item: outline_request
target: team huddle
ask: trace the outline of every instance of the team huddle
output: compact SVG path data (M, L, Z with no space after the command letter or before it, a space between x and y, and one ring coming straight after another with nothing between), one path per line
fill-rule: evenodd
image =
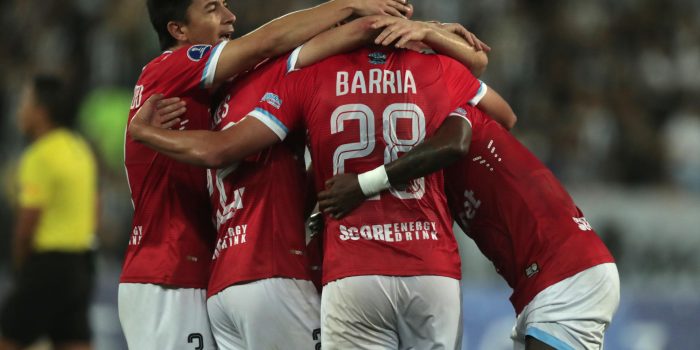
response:
M235 17L221 0L148 0L148 11L164 52L144 67L134 92L125 144L125 164L135 210L131 235L119 287L119 317L130 349L462 349L461 265L452 219L469 235L514 290L511 300L518 316L511 336L516 349L602 349L604 333L619 303L619 280L613 258L554 175L507 131L517 122L509 104L493 89L476 78L486 68L488 47L461 27L408 20L413 9L402 0L336 0L283 16L240 38L231 39ZM320 209L320 233L307 243L305 223L316 207ZM310 166L305 165L305 149L310 155Z

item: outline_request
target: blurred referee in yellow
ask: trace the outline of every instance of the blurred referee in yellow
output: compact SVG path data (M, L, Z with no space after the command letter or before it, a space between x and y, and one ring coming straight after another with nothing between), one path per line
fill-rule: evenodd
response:
M90 302L94 274L91 252L96 224L97 196L96 163L87 143L69 129L73 116L64 84L53 76L36 76L24 89L18 113L20 130L32 141L22 156L19 169L19 208L13 240L12 254L16 277L14 287L0 309L0 350L22 349L46 336L53 344L54 350L91 349L91 335L87 315Z

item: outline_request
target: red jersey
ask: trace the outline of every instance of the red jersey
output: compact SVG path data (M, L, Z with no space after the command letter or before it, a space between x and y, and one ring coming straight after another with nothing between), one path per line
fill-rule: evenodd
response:
M365 48L351 53L332 57L310 67L288 75L276 88L266 94L251 115L266 124L284 140L289 130L307 128L317 190L323 189L324 182L336 174L365 172L395 159L434 133L454 108L477 96L481 84L468 70L452 59L437 55L425 55L409 51ZM414 181L407 189L386 191L368 200L341 221L325 216L323 283L350 276L365 275L392 275L396 276L437 275L460 279L460 261L443 192L443 180L441 171Z
M304 207L305 186L304 147L304 133L298 133L283 142L226 168L209 170L207 179L213 208L213 218L218 228L217 241L213 255L213 265L208 291L211 296L236 283L275 277L310 279L310 268L306 249ZM264 93L287 73L287 59L281 58L262 64L250 73L238 79L226 89L224 98L214 117L217 130L225 129L240 121L257 105Z
M145 146L134 141L127 135L125 143L125 164L134 210L131 234L120 281L126 283L153 283L185 288L206 288L207 285L215 232L211 222L205 170L178 162ZM153 94L161 93L168 97L178 96L187 102L188 118L178 128L191 130L212 128L209 110L211 99L207 88L211 85L219 55L226 43L212 47L208 45L196 45L165 52L144 67L136 86L129 116L129 122L141 105Z
M472 126L472 140L468 156L445 171L447 194L452 211L458 224L475 242L484 255L493 262L497 270L514 290L510 299L518 314L542 289L595 265L615 261L609 251L588 223L583 214L550 170L505 129L474 107L466 106L455 113L467 116Z

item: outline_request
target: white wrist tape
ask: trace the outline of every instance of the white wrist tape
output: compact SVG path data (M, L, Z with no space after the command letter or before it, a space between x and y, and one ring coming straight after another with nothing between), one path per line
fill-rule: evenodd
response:
M369 197L374 195L378 193L391 187L384 165L383 165L370 171L368 171L358 175L358 181L362 191L365 196Z

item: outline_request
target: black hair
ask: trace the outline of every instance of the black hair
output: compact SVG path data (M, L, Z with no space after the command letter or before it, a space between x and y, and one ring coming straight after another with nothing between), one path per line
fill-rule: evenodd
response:
M70 128L74 126L75 116L75 111L73 109L73 96L70 92L66 83L58 77L51 75L41 74L34 77L32 83L32 88L36 104L45 109L51 122L55 125Z
M171 21L177 21L187 23L187 18L186 13L188 8L192 2L192 0L147 0L147 6L150 20L158 36L161 49L165 50L177 44L176 39L172 36L168 30L168 23Z

